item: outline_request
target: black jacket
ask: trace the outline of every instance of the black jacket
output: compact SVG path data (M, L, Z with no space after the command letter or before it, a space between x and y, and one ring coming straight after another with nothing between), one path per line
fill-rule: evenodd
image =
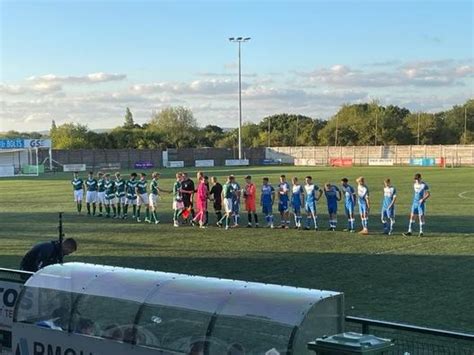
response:
M35 245L23 258L21 262L21 270L35 272L44 267L53 264L59 263L61 258L61 249L60 245L58 241L52 241L48 242L45 242Z

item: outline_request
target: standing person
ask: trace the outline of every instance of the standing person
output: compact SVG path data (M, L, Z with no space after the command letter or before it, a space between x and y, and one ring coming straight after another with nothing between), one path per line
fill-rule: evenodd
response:
M97 192L99 209L98 217L102 217L103 215L103 208L105 208L105 189L104 184L105 182L104 177L102 172L98 172L97 188L98 194Z
M358 233L364 235L369 235L368 226L368 222L370 207L369 190L365 183L365 179L362 176L358 178L357 177L356 181L358 185L357 188L357 193L359 209L360 216L363 229Z
M204 182L207 188L208 194L207 200L208 198L209 200L210 188L209 178L206 174L204 177ZM207 204L206 204L205 218L205 222L204 225L207 226L209 222L209 212ZM207 201L205 202L207 203Z
M279 209L280 217L281 221L280 228L289 228L290 223L289 216L289 206L288 208L289 197L288 195L290 188L285 175L280 175L280 181L278 186L279 198L278 211Z
M301 207L303 206L304 198L304 191L303 187L299 184L298 179L297 177L293 177L292 180L292 187L291 204L293 211L295 223L295 228L300 229L301 227Z
M219 222L222 218L222 189L223 189L222 185L218 182L216 177L214 175L211 179L212 187L210 191L211 200L213 201L213 206L216 216L217 221Z
M116 197L117 205L117 218L122 218L123 220L123 216L122 211L125 212L125 206L127 201L126 194L126 181L122 178L120 173L116 171L115 178Z
M124 207L124 218L125 220L128 216L128 210L129 206L132 206L132 218L135 219L136 217L136 206L137 202L136 189L137 183L138 185L137 175L135 172L131 172L129 180L126 183L127 202L126 203Z
M355 220L354 213L356 201L355 198L355 191L353 187L348 184L349 179L345 178L341 178L342 185L341 189L344 194L344 199L345 213L347 217L348 221L348 228L343 230L349 232L354 233L355 229L354 226Z
M327 182L324 188L324 192L327 202L328 211L329 219L329 226L328 230L332 231L336 231L337 221L337 215L338 201L342 199L341 192L337 186L333 185L329 182Z
M197 208L198 212L193 219L193 224L198 222L200 228L205 228L205 220L207 208L208 190L204 177L204 173L200 171L197 173L198 185L196 196L197 204Z
M229 175L226 182L223 186L222 191L222 202L223 200L225 214L218 223L218 227L223 225L223 220L225 220L225 229L228 230L229 228L229 224L232 213L232 209L233 201L232 199L234 195L234 193L232 181L233 175Z
M392 186L389 178L384 180L383 197L381 215L381 220L383 224L383 233L387 235L391 235L393 231L393 227L395 223L395 203L397 196L396 188Z
M232 175L232 180L231 182L233 187L234 193L232 200L232 211L234 222L233 226L231 227L238 227L240 222L240 208L241 192L241 188L236 179L234 175Z
M115 184L114 182L110 180L110 174L106 172L105 177L104 183L105 193L105 200L106 218L110 218L111 207L112 207L113 213L113 218L116 218L115 194Z
M92 171L90 171L87 179L86 180L85 185L87 190L86 195L86 199L87 215L90 216L91 214L91 203L92 205L92 215L95 216L96 212L97 193L98 183L96 179L95 179Z
M150 184L149 206L151 211L152 220L155 224L159 224L160 222L158 219L156 210L157 208L157 203L161 192L165 192L169 193L171 191L168 191L164 190L159 187L159 183L158 181L160 177L160 173L156 172L152 172L152 180Z
M258 218L256 211L256 185L252 182L250 174L245 177L246 185L243 194L248 217L248 223L247 228L252 228L252 213L254 218L255 226L257 228L259 227Z
M140 174L140 179L137 184L136 188L137 202L137 222L141 222L140 216L141 206L145 206L146 211L145 218L145 222L147 223L151 223L151 221L149 217L149 201L147 193L147 185L146 176L145 172Z
M182 198L181 189L181 185L183 177L183 173L179 172L174 176L176 176L176 180L173 186L173 191L172 189L173 197L173 203L172 207L174 212L173 215L173 226L175 227L179 227L179 217L180 217L182 213L184 208L184 204Z
M417 173L414 177L414 193L408 229L407 233L403 233L404 236L412 236L412 225L415 221L417 215L419 219L419 237L423 236L423 226L425 223L425 202L430 196L429 186L422 180L421 174Z
M73 178L71 182L71 183L73 187L74 197L74 201L75 201L78 214L81 214L82 207L83 193L84 182L83 182L82 178L79 177L79 173L77 171L73 173Z
M305 192L305 209L307 216L306 221L305 230L309 230L311 225L311 220L313 221L315 230L318 230L317 218L316 205L317 201L321 198L322 192L320 188L312 182L312 176L305 176L305 184L304 188Z
M261 202L262 212L265 216L266 221L269 228L274 228L272 207L274 203L275 195L275 189L269 183L269 177L264 177L262 181L263 182L261 190Z
M184 208L190 212L191 218L194 218L195 214L194 207L193 205L194 201L195 185L192 179L190 179L188 173L183 173L183 179L181 183L181 190L184 207Z
M20 270L35 272L49 265L60 263L62 256L66 256L71 254L77 250L77 242L72 238L67 238L61 244L59 241L55 240L48 242L44 242L36 245L26 253L21 262Z

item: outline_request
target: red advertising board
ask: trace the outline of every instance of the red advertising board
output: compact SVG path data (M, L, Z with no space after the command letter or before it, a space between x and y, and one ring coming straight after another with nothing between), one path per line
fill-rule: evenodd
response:
M330 158L330 165L333 167L351 167L353 164L353 159L351 158Z

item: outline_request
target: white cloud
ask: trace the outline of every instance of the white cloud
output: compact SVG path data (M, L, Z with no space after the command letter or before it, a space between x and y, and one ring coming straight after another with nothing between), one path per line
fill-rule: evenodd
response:
M187 83L162 82L150 84L140 84L134 85L129 89L135 93L141 94L162 93L166 93L178 95L222 95L236 93L238 89L238 82L231 80L210 79L206 80L197 80ZM244 89L250 85L242 81L242 88Z
M68 84L91 84L107 82L114 81L120 81L126 79L126 75L124 74L98 72L80 76L59 76L52 74L48 74L40 76L34 76L27 78L28 81L39 82L50 82Z

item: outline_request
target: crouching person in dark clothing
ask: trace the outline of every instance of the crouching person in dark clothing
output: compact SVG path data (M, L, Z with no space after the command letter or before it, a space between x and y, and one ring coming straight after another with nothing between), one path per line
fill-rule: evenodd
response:
M34 272L49 265L56 264L61 261L61 256L69 255L77 250L77 242L72 238L68 238L63 241L62 245L57 241L44 242L36 245L23 257L20 268L22 270Z

